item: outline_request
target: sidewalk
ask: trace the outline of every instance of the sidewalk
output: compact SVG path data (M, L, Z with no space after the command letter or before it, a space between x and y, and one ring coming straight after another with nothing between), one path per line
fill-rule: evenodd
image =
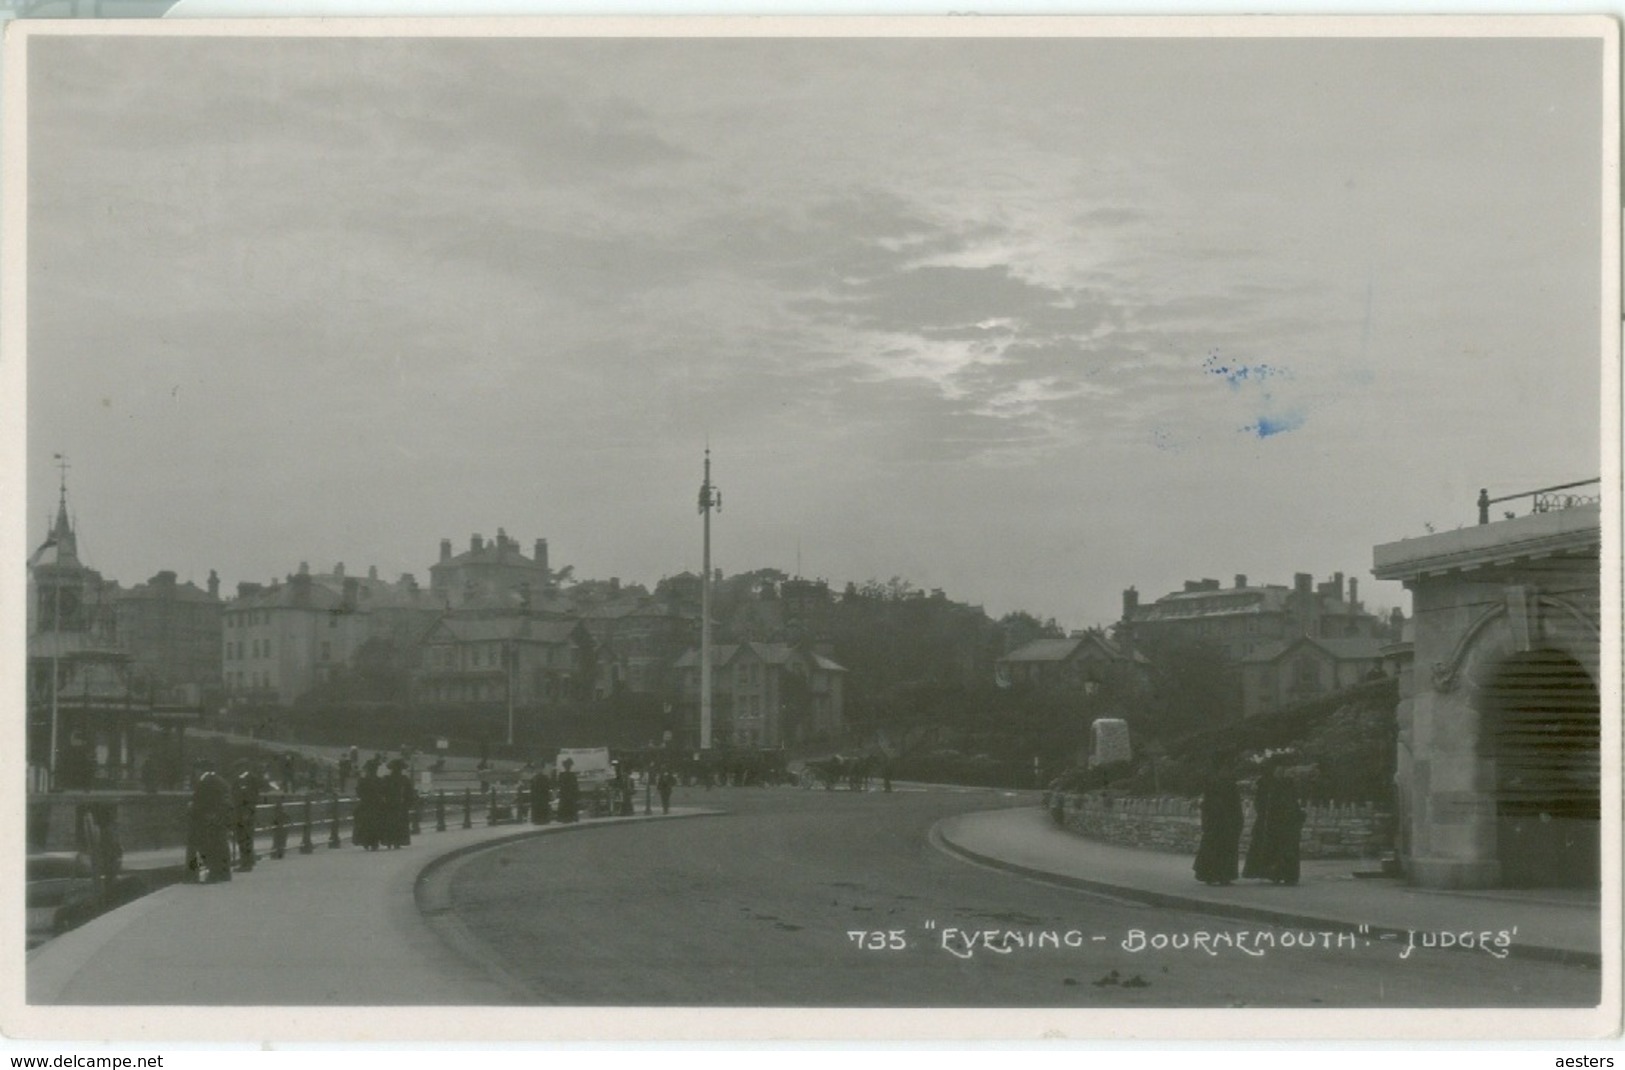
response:
M31 1005L293 1006L512 1005L516 993L452 947L425 919L419 903L421 878L458 853L512 839L592 831L613 824L700 816L715 812L687 806L662 815L593 819L567 825L532 826L513 823L423 832L405 849L369 852L348 844L333 850L321 839L309 856L292 849L282 861L262 856L254 870L221 884L176 883L104 915L35 949L27 955L26 998ZM179 849L126 859L134 867L182 863ZM262 924L259 919L308 918L308 924Z
M1597 892L1589 889L1448 891L1414 888L1395 878L1355 878L1354 871L1375 868L1356 860L1304 860L1300 885L1284 886L1242 880L1231 886L1208 886L1195 881L1188 856L1119 846L1087 839L1057 827L1046 812L1035 806L961 815L940 821L932 835L943 848L970 861L1091 891L1160 906L1273 925L1356 930L1368 926L1372 939L1391 939L1403 947L1410 933L1511 933L1510 954L1593 966L1600 965L1602 913Z

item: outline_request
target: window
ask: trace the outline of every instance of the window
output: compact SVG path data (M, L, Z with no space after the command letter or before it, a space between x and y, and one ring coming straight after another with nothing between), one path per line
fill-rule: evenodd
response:
M323 641L321 645L321 661L331 661L331 642Z

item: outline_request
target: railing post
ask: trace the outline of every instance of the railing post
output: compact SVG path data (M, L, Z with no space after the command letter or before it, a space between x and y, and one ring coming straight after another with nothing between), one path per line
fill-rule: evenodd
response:
M340 817L340 805L338 796L335 792L332 798L330 814L331 818L331 824L329 840L328 844L329 848L338 848L342 846L342 842L339 831Z
M462 828L467 829L472 828L472 794L470 788L465 788L464 797L464 814Z
M444 790L436 790L436 830L442 832L447 830L446 820Z
M275 803L272 817L273 831L273 841L271 857L276 860L280 860L285 857L287 840L286 815L280 797Z
M303 802L303 826L301 843L299 849L302 854L311 854L314 849L312 835L312 827L313 823L311 798L307 795Z
M487 820L488 825L493 826L498 823L497 816L497 788L493 785L489 790Z
M1489 523L1489 512L1490 500L1488 495L1487 488L1481 488L1477 503L1478 507L1478 524L1485 525Z

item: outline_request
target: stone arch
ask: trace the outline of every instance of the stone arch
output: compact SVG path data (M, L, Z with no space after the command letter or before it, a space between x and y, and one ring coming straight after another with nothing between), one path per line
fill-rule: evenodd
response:
M1521 650L1515 642L1484 643L1469 675L1474 710L1479 715L1479 745L1484 793L1493 807L1495 856L1502 885L1595 886L1600 878L1600 700L1593 668L1583 661L1585 650L1564 649L1556 643Z

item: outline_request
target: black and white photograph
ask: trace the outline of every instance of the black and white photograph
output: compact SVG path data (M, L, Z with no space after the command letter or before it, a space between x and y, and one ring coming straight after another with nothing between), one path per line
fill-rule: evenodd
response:
M1609 18L690 18L14 21L6 25L1 358L11 710L10 942L5 1035L187 1041L1013 1040L1609 1037L1619 1030L1619 27Z

